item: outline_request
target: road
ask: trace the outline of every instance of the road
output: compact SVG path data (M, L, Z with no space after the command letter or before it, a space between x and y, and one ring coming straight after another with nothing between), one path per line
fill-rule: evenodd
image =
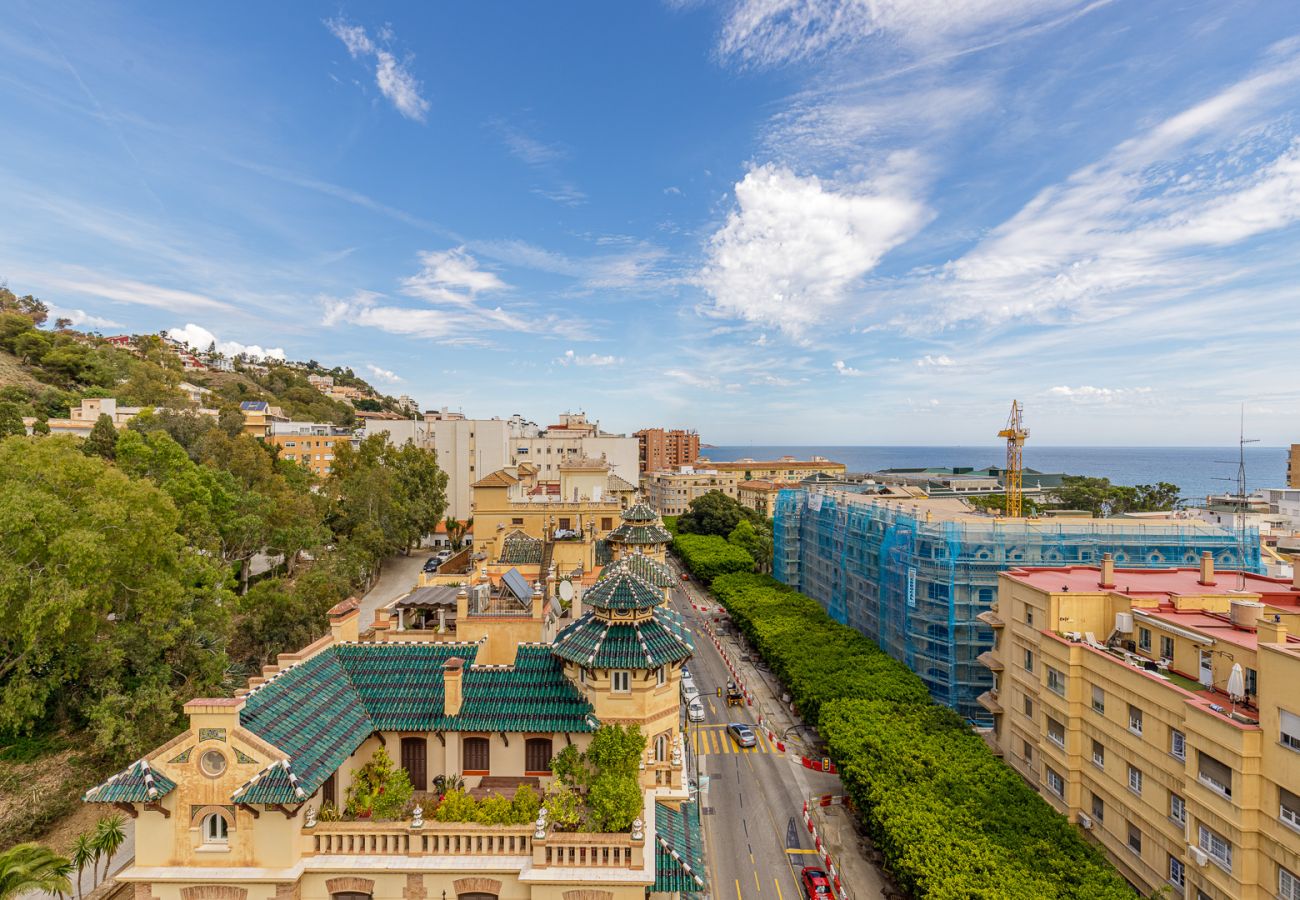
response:
M695 634L696 653L689 664L705 707L706 722L688 724L688 746L695 751L712 900L804 900L798 872L803 865L820 865L802 818L803 805L808 796L842 792L838 778L801 767L796 750L787 755L778 751L759 728L759 746L742 750L726 733L725 725L730 721L757 723L756 707L728 707L716 693L732 677L684 589L674 588L672 606L687 619ZM778 701L763 688L750 684L760 706L774 707ZM878 893L850 888L850 900L868 900Z
M407 594L416 586L421 569L434 551L422 550L411 550L410 556L396 555L388 558L384 561L379 578L371 589L362 598L360 604L360 627L363 632L373 624L375 611L384 605Z

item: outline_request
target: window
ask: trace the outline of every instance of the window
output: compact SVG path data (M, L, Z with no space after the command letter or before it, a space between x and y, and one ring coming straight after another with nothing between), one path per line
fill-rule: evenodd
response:
M1105 694L1103 689L1099 686L1094 685L1092 688L1092 709L1096 712L1104 715L1105 709Z
M1140 855L1142 850L1142 834L1138 826L1130 822L1128 825L1128 830L1127 843L1130 850Z
M1198 754L1199 768L1198 775L1200 782L1228 798L1232 797L1232 775L1230 767L1200 750Z
M1198 829L1198 847L1207 854L1229 873L1232 869L1232 846L1221 836L1204 825L1200 825Z
M1170 793L1170 818L1179 823L1185 825L1186 823L1186 808L1184 798L1175 793Z
M331 773L322 786L322 805L327 804L333 806L337 806L337 781L335 773Z
M1034 670L1034 655L1032 650L1026 649L1024 651L1023 666L1026 671L1032 673ZM1300 749L1300 744L1298 744L1296 749Z
M1034 624L1034 609L1026 604L1025 611L1025 624L1031 626Z
M1292 750L1300 751L1300 716L1284 710L1279 710L1281 725L1280 743Z
M1023 711L1025 716L1031 719L1034 717L1034 704L1032 698L1027 695L1023 697Z
M612 684L611 690L616 693L626 693L630 692L630 672L626 670L617 670L612 672L611 680Z
M1063 798L1064 794L1064 782L1060 774L1049 767L1046 770L1046 777L1049 790L1056 796Z
M1180 888L1184 887L1185 881L1185 873L1183 861L1171 855L1169 856L1168 877L1170 882L1174 885Z
M668 735L664 733L656 737L654 745L654 753L656 762L663 762L667 761L669 740Z
M1047 717L1047 733L1049 740L1061 747L1064 747L1065 741L1065 731L1062 723L1051 717Z
M1134 793L1141 794L1143 785L1143 772L1130 764L1128 767L1128 786Z
M1139 636L1138 643L1139 649L1145 652L1150 652L1152 645L1152 633L1150 629L1146 628L1139 628Z
M517 526L521 526L525 523L522 517L515 517L511 519L511 524Z
M1279 867L1278 871L1279 875L1279 886L1278 895L1281 900L1300 900L1300 880L1293 874L1284 868Z
M1300 831L1300 797L1284 788L1280 788L1280 817L1283 822Z
M667 682L667 677L666 668L661 666L656 671L656 685L660 687L664 686Z
M1105 762L1105 749L1103 744L1096 740L1092 740L1092 762L1100 768L1104 768Z
M1066 676L1056 669L1049 666L1047 669L1047 685L1050 690L1059 695L1064 696L1066 689Z
M208 815L203 819L201 829L204 844L228 844L228 823L224 816L218 813L213 813Z
M417 791L425 791L427 787L427 764L428 760L427 739L422 737L415 736L401 737L399 748L401 765L406 772L413 787Z
M227 767L227 761L225 756L220 752L216 750L207 750L200 756L200 767L203 772L210 777L217 777L224 773Z
M1130 705L1128 718L1130 731L1137 735L1141 735L1143 731L1143 712L1140 708Z
M1028 741L1024 741L1022 749L1023 751L1023 757L1027 763L1032 763L1033 759L1033 745Z
M465 737L463 741L463 754L462 767L464 774L488 774L490 770L490 743L487 737Z
M1160 639L1160 656L1164 659L1172 660L1174 655L1174 638L1162 635Z
M1246 694L1252 696L1257 694L1258 673L1255 669L1247 667L1245 670L1245 690Z
M549 775L552 756L552 739L548 737L528 738L525 743L525 766L526 774L534 775L543 774Z
M1181 760L1185 760L1186 750L1186 741L1184 733L1176 729L1170 728L1170 754Z
M1104 803L1103 798L1099 795L1093 792L1091 800L1091 811L1092 817L1096 823L1101 824L1104 820Z

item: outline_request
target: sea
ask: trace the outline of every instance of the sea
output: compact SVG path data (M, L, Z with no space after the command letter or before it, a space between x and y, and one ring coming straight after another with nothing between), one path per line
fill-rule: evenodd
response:
M1201 501L1208 495L1237 491L1239 447L1061 447L1026 445L1023 452L1023 466L1043 472L1108 478L1112 483L1125 485L1152 484L1163 481L1177 485L1184 500ZM816 454L846 465L849 472L870 472L888 468L962 466L978 468L1005 465L1005 445L961 446L774 446L751 445L702 448L701 455L715 461L729 461L748 457L757 460L772 460L788 455L804 460ZM1287 448L1246 445L1244 453L1247 491L1285 486Z

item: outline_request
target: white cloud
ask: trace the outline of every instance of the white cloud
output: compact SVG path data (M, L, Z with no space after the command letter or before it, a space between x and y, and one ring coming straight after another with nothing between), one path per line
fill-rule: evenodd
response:
M43 281L47 286L71 293L80 293L98 297L115 302L157 308L175 312L179 310L210 313L217 312L228 313L236 311L232 305L195 292L162 287L154 284L128 279L121 279L90 272L83 272L79 275L70 277L51 275L43 276Z
M1050 396L1063 398L1073 403L1086 404L1107 404L1122 400L1131 399L1152 393L1151 387L1123 388L1110 388L1082 385L1077 387L1065 386L1052 387L1047 392Z
M352 58L365 61L373 57L376 83L382 95L387 98L402 115L411 120L424 122L430 106L429 101L422 96L422 86L408 68L411 57L401 61L388 49L375 43L362 26L351 24L339 16L325 21L328 29L343 42ZM381 41L391 42L394 37L391 30L386 26L377 33Z
M102 317L91 314L80 308L65 308L49 305L49 317L51 321L61 318L66 318L70 320L74 328L87 329L119 329L124 327L121 323Z
M257 359L286 359L284 348L264 348L258 345L246 344L235 341L224 341L217 338L214 333L203 327L193 323L189 323L181 328L172 328L167 330L168 335L174 339L186 343L195 350L202 351L215 344L217 351L231 357L244 354Z
M472 305L479 294L508 289L508 285L495 273L480 269L477 260L461 247L443 251L425 251L418 254L422 267L419 273L401 280L405 294L434 303L453 303L459 305Z
M587 289L627 288L658 278L660 264L666 256L664 249L656 245L638 242L627 250L586 257L575 257L549 250L521 240L476 241L471 245L474 251L503 263L576 279ZM611 243L608 239L597 239L596 243L605 247ZM625 245L626 241L616 241L617 246Z
M1079 0L734 0L719 38L718 53L724 59L751 66L777 65L826 54L877 37L909 48L930 47L960 38L1003 30L1009 25L1084 4Z
M934 367L943 368L955 366L956 362L945 355L932 356L927 354L916 360L916 365L923 368L930 367Z
M601 367L614 365L622 363L622 358L611 355L599 355L595 353L583 356L577 354L571 349L566 351L563 355L555 360L561 365L566 366L572 365L579 366L588 366Z
M840 375L846 377L864 377L868 373L849 366L842 360L838 360L834 362L833 366Z
M916 233L930 217L924 205L910 195L909 180L899 173L909 161L899 160L895 170L838 190L813 176L802 177L787 168L769 165L752 169L735 187L737 208L710 240L709 259L699 278L720 313L774 326L796 336L822 320L846 299L851 288L878 264L881 256Z
M385 369L373 364L367 364L366 369L378 380L389 383L400 383L405 380L392 371Z
M680 188L676 186L670 186L663 189L663 193L666 195L682 196L682 192Z

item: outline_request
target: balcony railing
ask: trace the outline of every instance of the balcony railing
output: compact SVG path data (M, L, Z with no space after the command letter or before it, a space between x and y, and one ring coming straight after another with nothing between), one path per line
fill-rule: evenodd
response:
M552 833L543 839L534 839L534 864L539 867L628 868L640 868L643 862L644 838L635 839L629 834Z
M303 855L423 856L529 856L532 852L532 826L490 826L467 823L449 823L427 822L417 829L410 821L388 822L320 822L301 831L306 842Z

